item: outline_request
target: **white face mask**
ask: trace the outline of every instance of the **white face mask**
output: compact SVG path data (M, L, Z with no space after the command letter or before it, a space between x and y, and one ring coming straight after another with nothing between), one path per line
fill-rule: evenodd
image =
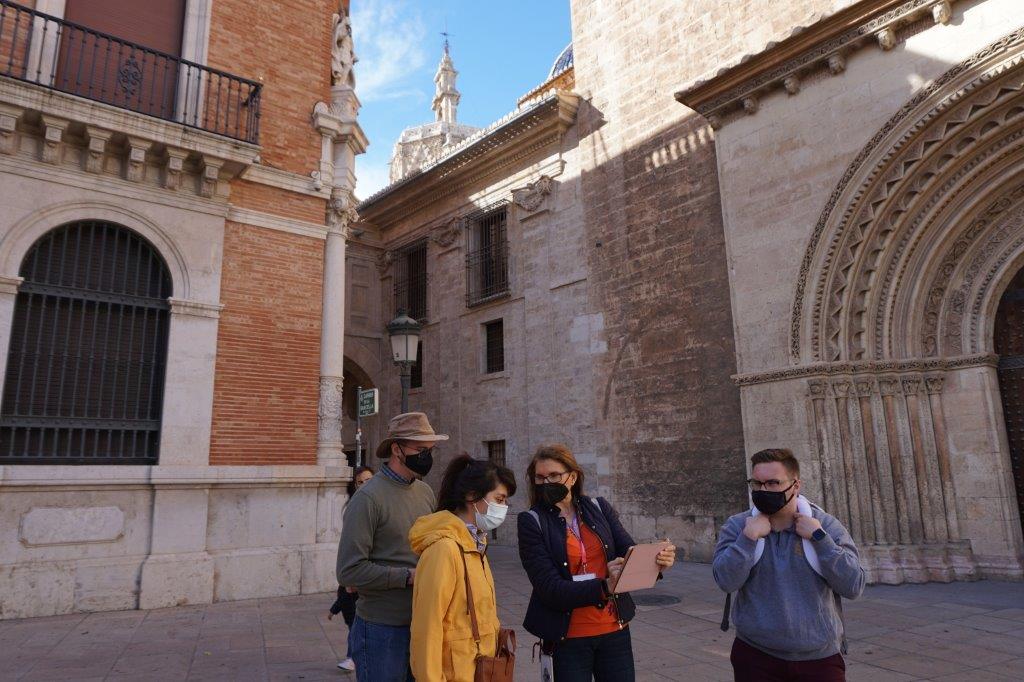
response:
M485 514L481 514L477 509L476 503L474 503L474 509L476 525L479 529L486 531L492 531L499 527L504 521L506 517L508 509L508 505L502 505L481 500L487 504L487 510Z

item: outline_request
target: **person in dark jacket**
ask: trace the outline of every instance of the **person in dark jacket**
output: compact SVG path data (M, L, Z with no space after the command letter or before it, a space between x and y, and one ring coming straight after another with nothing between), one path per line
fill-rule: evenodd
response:
M328 620L340 612L347 627L351 631L355 616L356 603L358 599L358 592L353 588L349 588L339 585L336 600L329 610ZM355 469L352 480L347 484L347 491L349 499L365 483L372 478L375 472L372 467L362 466ZM338 668L350 672L355 670L355 664L350 655L352 645L348 642L346 658L338 664Z
M554 677L557 682L630 682L636 678L628 623L635 615L635 605L629 594L614 595L609 588L621 570L626 552L635 542L621 524L614 508L604 498L590 498L583 494L584 473L570 450L563 445L549 445L538 448L527 470L531 510L517 516L520 558L533 588L524 623L526 630L541 639L543 652L551 656ZM657 561L662 570L671 567L675 560L675 546L669 546L658 555Z

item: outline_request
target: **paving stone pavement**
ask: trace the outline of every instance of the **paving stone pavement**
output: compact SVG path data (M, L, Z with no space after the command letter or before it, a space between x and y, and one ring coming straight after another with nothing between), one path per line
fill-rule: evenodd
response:
M354 676L334 667L345 652L345 627L339 618L328 622L326 616L333 594L316 594L144 611L110 612L0 621L0 680L354 680ZM986 582L869 587L863 599L845 603L849 638L848 679L881 682L900 680L1024 680L1024 583ZM643 594L678 598L678 604L640 607L631 627L639 680L732 680L728 656L733 634L719 631L723 596L714 586L708 564L681 563L655 589ZM520 626L529 596L529 585L515 554L507 548L493 547L491 553L502 622L519 628L517 680L539 680L538 668L530 659L533 640Z

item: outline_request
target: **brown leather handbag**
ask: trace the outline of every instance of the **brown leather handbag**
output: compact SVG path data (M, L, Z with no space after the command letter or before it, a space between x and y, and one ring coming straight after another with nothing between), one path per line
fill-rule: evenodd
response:
M472 633L477 649L474 682L513 682L515 661L516 635L513 629L501 628L498 633L496 651L494 656L484 656L480 650L481 639L472 591L468 574L468 569L464 552L462 558L464 566L464 575L467 593L468 613L470 617Z

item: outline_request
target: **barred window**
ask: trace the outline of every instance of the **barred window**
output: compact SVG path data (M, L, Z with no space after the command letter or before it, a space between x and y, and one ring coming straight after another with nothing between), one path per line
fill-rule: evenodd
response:
M103 222L76 222L54 229L38 241L24 258L19 274L23 279L16 298L0 413L0 464L150 464L157 463L169 323L170 274L162 258L149 243L129 229Z
M471 215L470 245L466 255L467 278L467 306L473 306L508 295L510 290L508 271L507 206L502 206L475 217Z
M423 345L422 340L419 339L417 349L417 358L410 368L410 388L421 388L423 384L423 373L422 369L423 363Z
M503 372L505 367L504 358L503 320L497 320L484 324L485 336L485 369L486 373Z
M425 321L428 315L427 302L427 243L423 241L408 247L399 254L395 266L395 279L394 290L396 311L403 310L411 317L419 321Z
M488 459L492 462L500 466L506 466L506 440L495 440L493 441L485 441L485 445L487 450Z

